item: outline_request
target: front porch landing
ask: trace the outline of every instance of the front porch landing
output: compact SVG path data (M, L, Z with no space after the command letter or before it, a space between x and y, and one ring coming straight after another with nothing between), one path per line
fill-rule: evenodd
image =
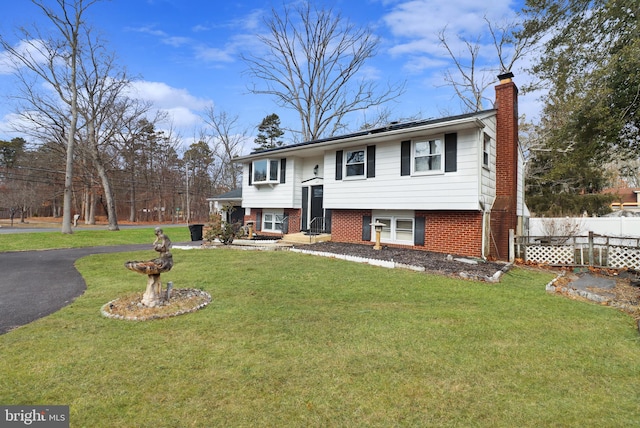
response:
M315 235L308 235L303 232L295 233L287 234L283 235L281 241L288 243L309 244L330 241L331 239L331 234L322 233Z

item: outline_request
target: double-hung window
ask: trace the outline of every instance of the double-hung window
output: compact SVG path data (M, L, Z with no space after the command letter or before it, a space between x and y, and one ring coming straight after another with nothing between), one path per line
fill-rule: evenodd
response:
M437 138L435 139L423 140L415 141L413 155L413 173L419 173L442 172L443 166L443 144L442 139Z
M277 183L279 180L279 160L267 159L261 159L253 162L253 183Z
M275 213L263 213L263 219L262 230L266 231L277 232L282 232L283 228L283 223L284 215Z
M490 155L491 140L490 136L485 133L484 135L483 148L483 166L487 168L489 167Z
M375 217L374 222L380 222L384 224L381 233L381 241L391 243L413 243L414 237L414 218L404 218L400 216L390 216L388 217Z
M350 150L346 151L346 156L345 160L346 168L346 177L364 177L365 173L365 149L357 149L355 150Z

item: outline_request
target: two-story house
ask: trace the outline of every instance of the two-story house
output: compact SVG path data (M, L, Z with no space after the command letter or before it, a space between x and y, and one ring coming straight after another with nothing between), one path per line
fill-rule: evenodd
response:
M262 235L314 231L330 233L332 241L354 243L375 242L374 222L384 223L380 239L383 244L465 256L488 257L504 260L508 258L509 230L516 230L525 211L523 193L523 157L518 144L518 91L510 73L499 76L494 109L450 117L391 124L385 127L252 153L235 159L243 165L242 200L245 222L253 222Z

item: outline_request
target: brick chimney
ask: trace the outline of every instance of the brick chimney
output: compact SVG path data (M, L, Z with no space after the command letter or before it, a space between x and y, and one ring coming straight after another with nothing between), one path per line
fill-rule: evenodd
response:
M518 90L512 79L514 73L508 72L498 76L500 83L495 87L496 93L495 109L497 109L496 118L496 199L491 211L491 230L492 242L490 255L495 259L508 260L509 238L509 229L516 230L517 224L518 144Z

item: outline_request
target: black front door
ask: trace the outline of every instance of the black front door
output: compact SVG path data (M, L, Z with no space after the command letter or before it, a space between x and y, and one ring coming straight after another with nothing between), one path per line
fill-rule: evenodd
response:
M320 232L324 230L323 220L321 218L324 217L323 202L323 185L318 185L316 186L311 186L311 193L310 204L311 208L310 212L311 222L313 222L311 226L315 231ZM319 219L314 222L313 220L315 218L319 218Z

